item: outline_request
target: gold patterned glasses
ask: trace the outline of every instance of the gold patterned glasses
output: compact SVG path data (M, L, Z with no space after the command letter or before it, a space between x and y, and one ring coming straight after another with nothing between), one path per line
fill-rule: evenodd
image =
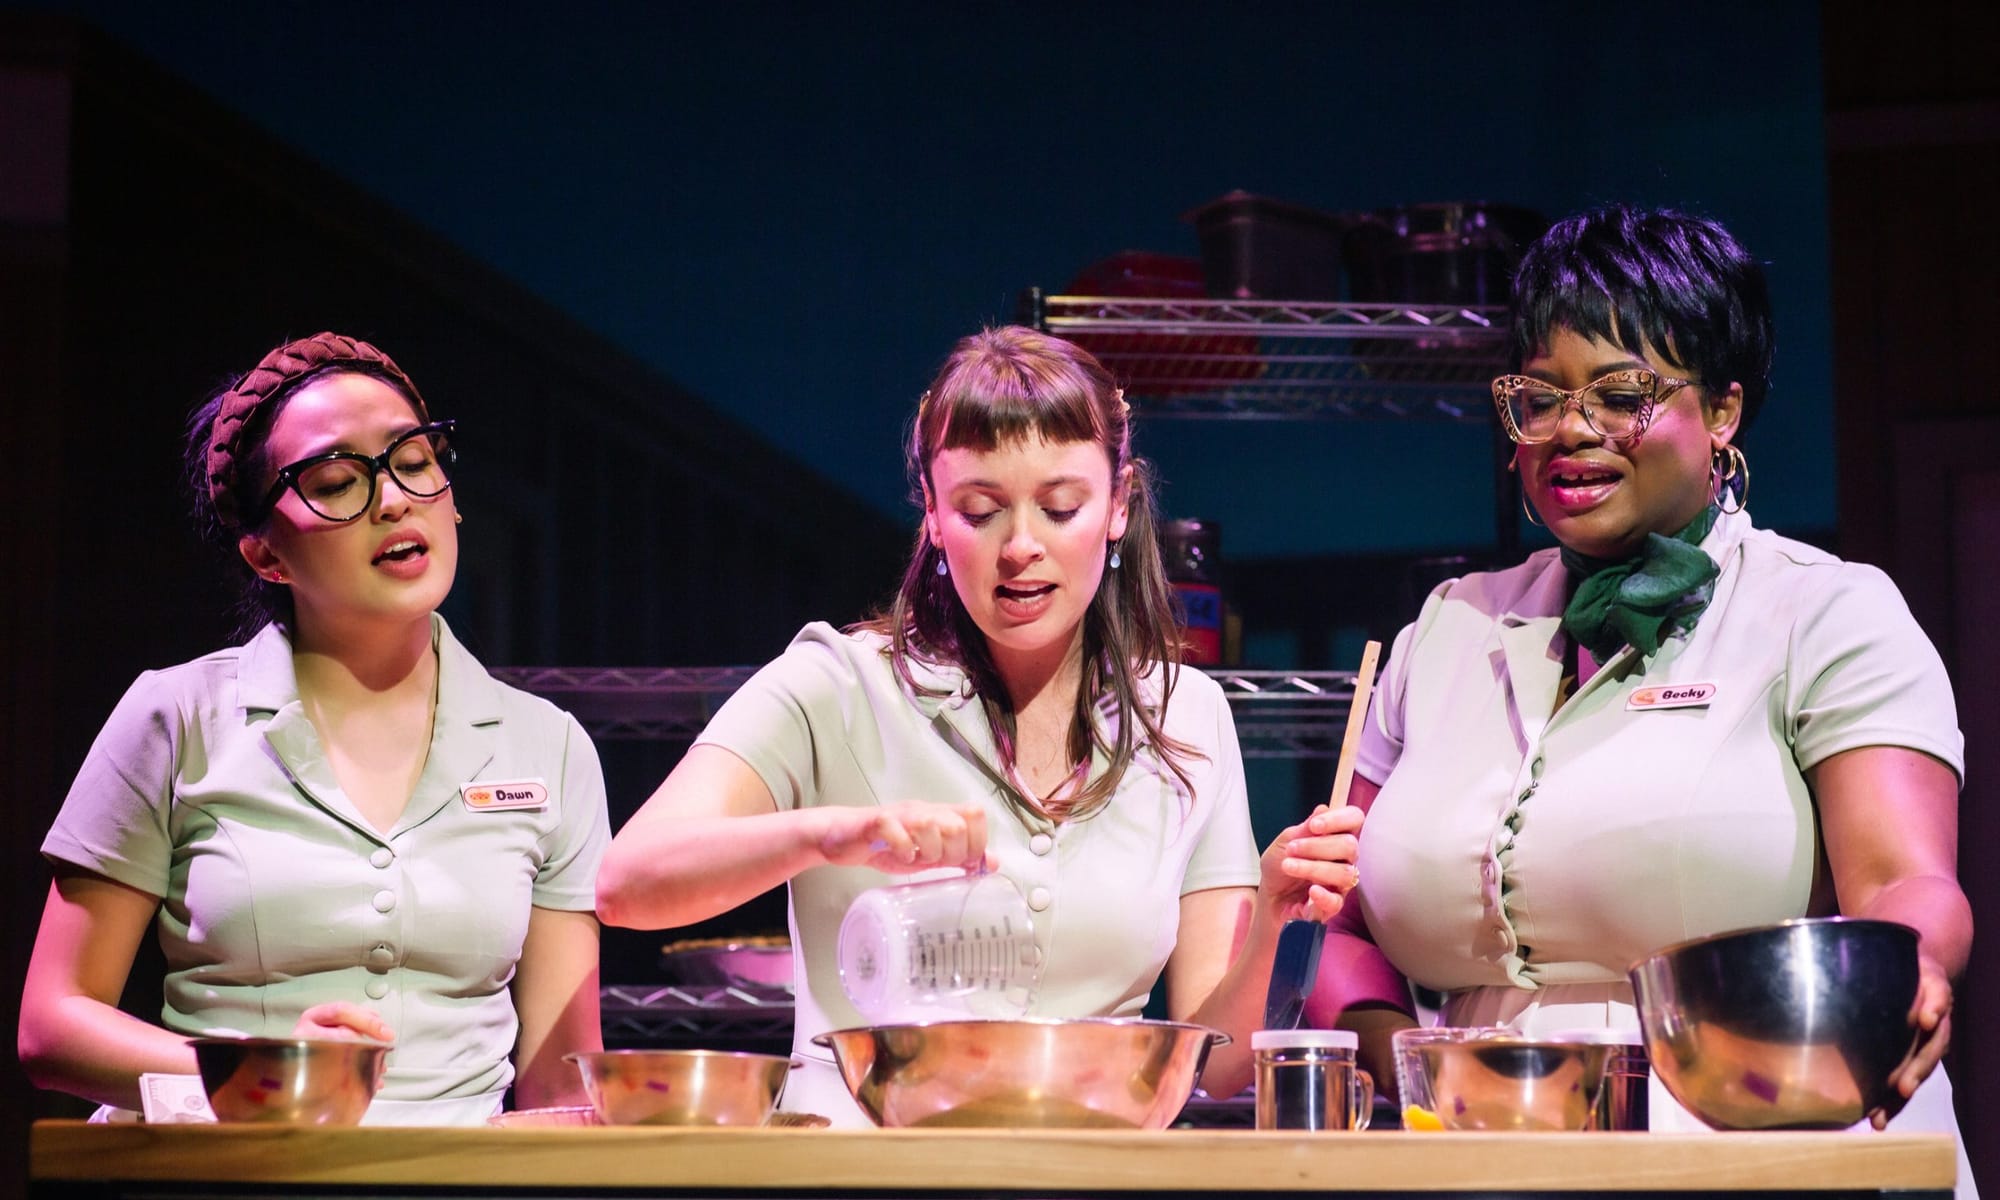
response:
M1517 444L1540 444L1552 439L1571 406L1576 408L1593 431L1606 440L1627 441L1642 437L1658 404L1679 388L1689 386L1693 381L1662 377L1647 368L1632 368L1613 371L1575 390L1563 389L1541 380L1519 375L1505 375L1492 380L1492 393L1507 436Z

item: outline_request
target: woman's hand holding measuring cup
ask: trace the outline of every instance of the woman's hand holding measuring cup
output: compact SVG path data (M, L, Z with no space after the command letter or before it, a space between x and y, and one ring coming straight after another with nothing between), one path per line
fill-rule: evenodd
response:
M1348 804L1336 809L1321 805L1304 821L1281 832L1262 856L1258 903L1276 919L1331 919L1342 907L1346 894L1358 883L1357 836L1363 821L1362 809Z
M945 867L957 867L971 871L990 870L985 813L978 806L911 802L871 807L828 807L815 810L825 821L818 838L820 851L830 865L865 866L890 874L905 874Z

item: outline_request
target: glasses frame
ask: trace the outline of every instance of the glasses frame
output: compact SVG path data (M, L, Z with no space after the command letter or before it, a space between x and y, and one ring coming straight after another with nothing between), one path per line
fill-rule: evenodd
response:
M435 450L437 461L445 477L444 486L428 493L416 490L397 478L397 487L413 499L428 502L452 489L450 472L456 461L456 449L449 443L457 424L454 418L419 425L395 437L380 455L371 456L351 451L333 451L298 460L280 470L257 511L258 521L269 515L287 490L292 491L315 517L335 523L350 523L364 516L373 508L379 493L379 480L384 471L394 471L390 459L405 444L414 438L425 436L436 438ZM368 469L369 491L367 499L356 513L346 518L327 515L308 498L299 484L300 476L317 466L340 460L352 461Z
M1492 380L1491 390L1501 423L1509 439L1518 445L1538 445L1552 441L1572 406L1581 414L1587 426L1598 436L1610 441L1634 442L1642 438L1660 404L1679 389L1693 385L1694 381L1663 376L1649 368L1635 367L1611 371L1576 389L1563 389L1540 379L1516 374L1502 375ZM1602 429L1592 415L1592 409L1583 402L1583 396L1613 381L1630 383L1643 381L1646 385L1644 405L1637 417L1635 428L1628 433L1615 436ZM1508 403L1507 392L1529 386L1549 391L1561 397L1561 407L1549 434L1537 437L1528 435L1517 425Z

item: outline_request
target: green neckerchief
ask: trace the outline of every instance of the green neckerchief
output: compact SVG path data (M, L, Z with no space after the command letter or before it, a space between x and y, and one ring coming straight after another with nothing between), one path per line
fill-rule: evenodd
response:
M1561 558L1577 587L1562 616L1562 628L1602 664L1627 643L1650 657L1668 635L1691 628L1708 602L1707 585L1719 575L1719 565L1698 547L1718 519L1718 508L1711 504L1690 524L1671 537L1650 532L1640 553L1627 560L1596 559L1562 547Z

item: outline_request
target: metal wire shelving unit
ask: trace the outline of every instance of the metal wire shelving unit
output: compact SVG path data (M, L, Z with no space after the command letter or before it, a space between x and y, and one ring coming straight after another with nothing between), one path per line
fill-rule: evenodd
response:
M743 1047L788 1047L793 1031L794 997L789 989L748 984L691 986L611 984L600 988L600 1008L604 1039L609 1046L639 1046L716 1048L720 1045Z
M757 670L752 666L692 668L615 668L519 667L494 669L492 673L504 682L544 697L571 712L594 738L612 740L687 740L698 734L719 706ZM1203 671L1223 686L1246 758L1335 758L1355 680L1353 671L1293 671L1202 667Z
M1126 385L1128 398L1148 415L1188 418L1255 419L1419 419L1484 424L1492 422L1488 381L1506 367L1506 310L1491 306L1244 300L1132 298L1044 294L1031 288L1022 301L1026 321L1092 350Z
M1492 439L1495 539L1502 558L1519 549L1517 482L1505 469L1511 450L1493 412L1489 381L1508 367L1508 322L1504 306L1050 295L1030 287L1019 297L1020 320L1089 348L1125 385L1129 401L1148 418L1243 420L1415 420L1484 426Z

